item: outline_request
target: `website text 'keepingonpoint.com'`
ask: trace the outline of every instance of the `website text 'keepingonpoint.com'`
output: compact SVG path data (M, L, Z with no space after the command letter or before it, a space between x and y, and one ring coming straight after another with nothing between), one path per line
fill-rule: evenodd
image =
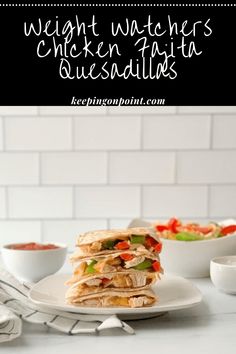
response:
M95 97L91 98L92 97L84 98L76 98L74 95L71 100L71 105L84 106L146 106L144 105L150 106L154 106L165 105L165 99L163 98L143 98L145 97L137 98L133 97L133 96L129 98L99 98Z

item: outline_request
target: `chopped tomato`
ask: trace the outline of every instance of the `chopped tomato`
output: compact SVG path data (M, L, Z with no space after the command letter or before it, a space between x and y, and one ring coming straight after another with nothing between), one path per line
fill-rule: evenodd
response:
M129 243L126 241L120 241L122 242L118 242L115 246L116 249L121 250L129 249L130 247Z
M159 261L154 261L152 264L153 269L157 272L159 272L161 268L160 263Z
M170 231L174 233L178 233L178 227L182 226L181 225L181 223L178 219L174 218L171 218L168 223L168 227Z
M135 257L131 254L127 253L124 253L120 255L120 258L125 261L129 261L133 259Z
M155 251L159 253L161 252L162 248L162 243L157 243L154 248Z
M230 226L223 227L221 230L220 234L224 236L228 234L230 234L236 232L236 225L228 225Z
M149 236L147 236L145 241L146 245L146 246L151 247L155 247L155 246L157 243L157 241L153 238Z
M102 278L102 284L105 285L109 282L110 282L110 279L108 278Z
M204 234L204 235L209 233L213 231L213 227L211 226L201 226L197 224L185 224L187 225L183 225L182 228L184 230L178 230L181 231L185 231L196 232Z
M212 231L212 227L205 226L207 227L196 226L195 229L195 231L197 231L204 234L207 234Z
M168 230L168 226L166 225L156 225L155 227L157 231L162 232L166 230Z

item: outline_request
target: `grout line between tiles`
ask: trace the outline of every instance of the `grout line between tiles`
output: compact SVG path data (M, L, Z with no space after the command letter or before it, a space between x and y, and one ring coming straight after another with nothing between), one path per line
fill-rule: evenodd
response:
M43 183L42 178L42 153L39 153L38 158L38 162L39 174L38 178L39 186L42 186Z
M132 187L136 188L140 186L149 187L171 187L169 188L176 187L204 187L210 183L206 181L205 183L201 182L202 183L185 183L181 182L177 184L171 182L169 183L147 183L149 182L143 183L114 183L110 184L104 183L96 183L87 184L89 183L67 184L57 184L59 183L51 184L43 184L39 186L38 184L14 184L8 185L4 184L0 184L0 187L7 187L11 189L22 188L22 189L29 188L59 188L72 189L73 187L80 188L97 188L102 187L100 188L109 187L122 187L126 188L128 187ZM236 185L236 181L232 182L217 183L215 182L210 184L211 186L224 187L228 186L235 187Z
M74 184L72 187L72 219L75 219L76 211L76 187Z
M144 149L144 119L143 115L141 115L140 120L140 149L143 153Z
M174 184L177 185L178 185L178 154L179 153L175 152L174 165Z
M40 220L40 238L41 242L44 242L45 241L44 236L44 224L43 220Z
M82 149L77 149L72 151L71 148L67 149L55 150L34 149L30 150L18 149L6 149L5 153L6 152L10 154L22 154L39 153L58 154L63 153L67 154L72 153L88 153L88 154L109 152L124 153L154 153L161 154L178 152L183 153L194 153L209 152L209 148L201 147L203 148L189 148L185 149L181 148L158 148L146 149L140 150L140 146L139 148L119 149ZM216 148L211 152L235 152L236 154L236 149L232 147L233 148Z
M72 116L70 117L71 121L71 136L72 146L71 148L74 153L75 150L75 133L76 135L75 130L75 117Z
M5 152L6 150L6 124L5 117L2 117L2 147L3 147L2 151Z
M139 213L140 211L140 217L143 217L143 196L144 194L143 187L141 184L140 189L140 208Z
M207 215L209 219L210 216L210 206L211 192L210 185L207 185Z
M106 184L104 185L110 185L110 162L111 158L109 150L106 155Z
M213 150L213 136L214 122L213 115L211 115L210 118L210 145L209 149L212 150Z
M38 223L43 222L41 223L54 222L67 222L78 221L76 222L83 221L101 221L106 222L109 226L113 219L114 220L120 221L121 220L127 220L127 222L136 217L137 217L137 215L129 216L131 217L123 216L115 216L113 215L108 218L104 217L96 217L98 216L91 217L86 217L70 218L70 219L62 217L58 218L41 218L43 217L35 218L26 217L22 218L14 218L12 217L8 218L4 217L0 217L0 222L23 222L21 223L27 222L32 223L30 222ZM211 220L218 219L231 218L235 219L235 214L226 214L228 215L224 215L220 216L218 215L210 216L212 215L206 216L207 215L202 216L190 215L178 215L178 217L183 218L188 218L193 220L196 219L208 219L210 218ZM167 215L161 215L157 216L157 215L152 216L148 215L142 215L143 218L148 220L151 219L155 220L160 218L163 219L165 218L169 220L170 216L169 214Z
M8 187L5 187L5 211L6 209L5 218L8 219L9 219L9 191Z

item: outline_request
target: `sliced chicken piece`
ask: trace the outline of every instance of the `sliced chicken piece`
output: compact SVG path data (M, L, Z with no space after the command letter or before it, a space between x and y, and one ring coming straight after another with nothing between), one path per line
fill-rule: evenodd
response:
M135 288L136 287L141 287L146 285L146 274L141 272L136 272L134 273L129 275L130 279L131 277L133 287Z
M135 266L141 263L145 260L145 256L140 256L136 257L129 261L125 262L125 266L123 267L127 268L130 268Z
M121 260L120 257L115 257L117 258L112 258L108 260L108 264L113 266L120 265L121 264Z
M136 243L134 244L130 244L130 248L128 249L132 250L141 251L145 251L147 250L144 245L140 244L136 244Z
M97 272L102 273L103 271L103 269L106 263L106 260L103 259L99 261L94 265L94 268Z
M147 298L149 297L144 296L140 296L138 297L133 297L129 299L129 303L130 307L134 308L135 307L142 307L151 303L150 299Z
M90 245L90 251L93 252L98 252L100 251L102 247L102 243L98 241L93 243Z
M123 274L125 275L118 274L118 275L113 276L112 284L111 285L117 288L125 288L130 287L132 286L132 282L128 275Z
M98 278L93 278L95 279L91 279L87 281L86 280L86 285L91 286L99 286L102 282L102 280Z
M100 299L88 299L83 301L83 305L92 306L98 306L100 301L98 300ZM75 301L74 301L75 303L77 302Z
M94 269L98 272L101 273L112 272L116 270L116 268L108 264L107 265L107 261L108 260L104 259L100 261L99 261L94 265Z
M103 273L108 273L116 271L116 268L115 267L108 264L105 264L104 268L103 269Z
M139 245L136 250L142 252L143 251L147 251L146 247L143 245Z

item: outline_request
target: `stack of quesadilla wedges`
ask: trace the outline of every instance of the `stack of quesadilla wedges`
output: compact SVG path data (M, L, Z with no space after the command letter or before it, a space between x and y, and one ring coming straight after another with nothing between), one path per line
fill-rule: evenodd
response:
M160 264L159 255L162 245L157 235L153 229L147 228L132 228L123 230L104 230L88 232L80 235L76 241L76 249L71 258L74 269L72 278L66 282L70 286L66 293L66 302L78 306L101 307L138 307L151 306L158 300L151 287L160 277L160 273L164 273Z

